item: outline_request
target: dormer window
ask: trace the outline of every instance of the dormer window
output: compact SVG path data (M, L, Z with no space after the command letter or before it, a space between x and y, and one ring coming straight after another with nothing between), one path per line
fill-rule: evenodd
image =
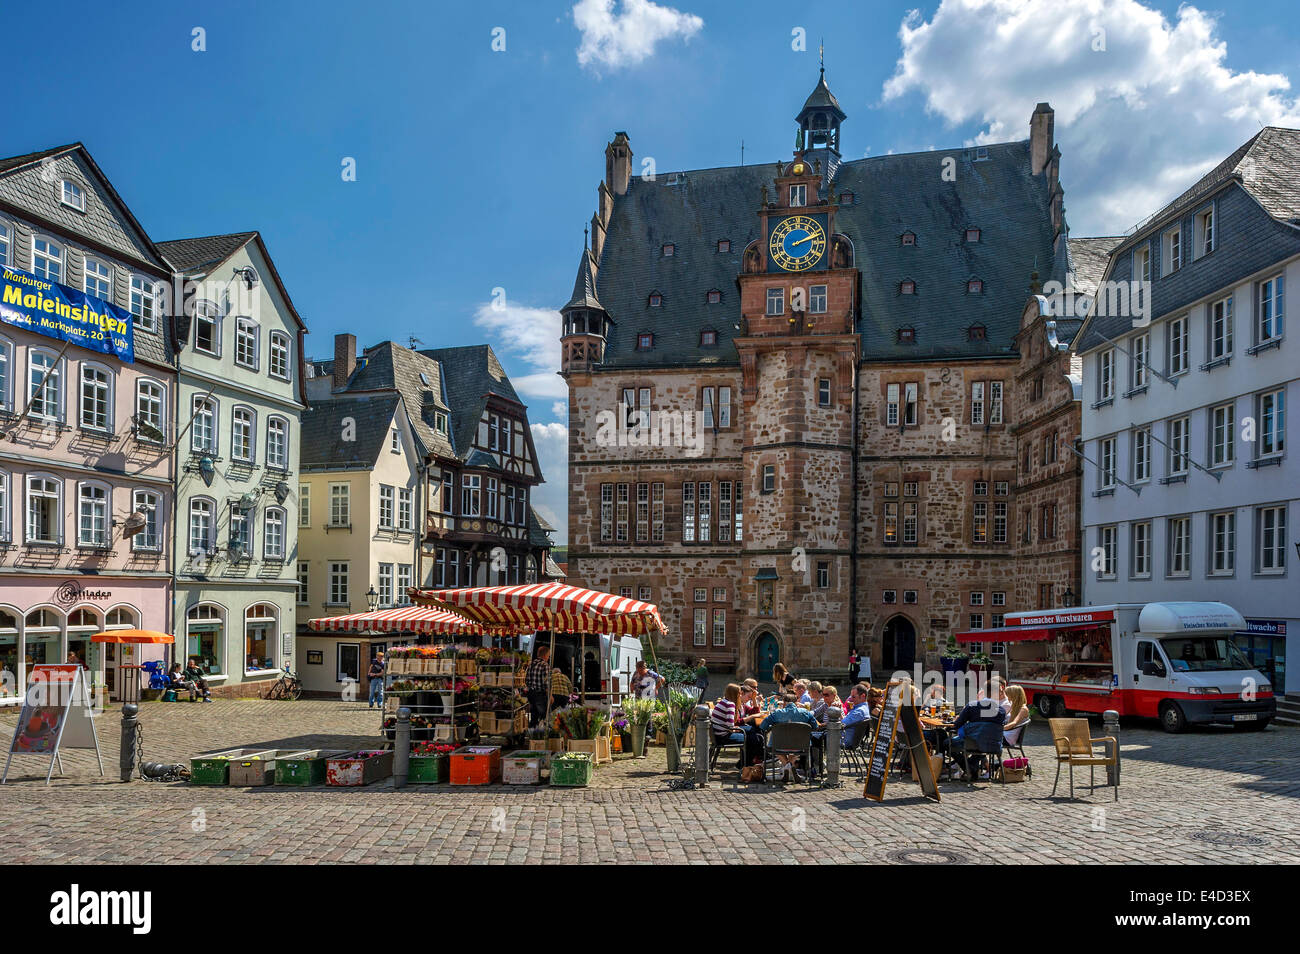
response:
M661 252L663 257L672 257L675 253L675 245L671 243L662 245Z
M707 304L719 304L721 301L721 291L715 289L707 292Z
M981 279L973 278L968 280L966 288L968 294L980 294L983 290L983 283Z
M722 253L731 253L731 241L728 239L720 239L717 243L717 252Z
M653 292L649 295L648 302L649 307L656 308L661 307L662 303L662 295L657 292Z
M972 227L965 230L965 241L968 243L977 243L981 241L981 229Z
M914 281L910 280L905 280L899 283L899 295L914 295L916 292L916 286Z
M913 327L898 328L897 335L897 342L901 344L915 344L915 331Z
M709 347L716 346L717 342L717 334L716 330L703 330L700 335L700 345L704 347Z
M856 197L854 192L848 191L840 194L839 199L839 204L849 206L854 205Z
M60 189L60 200L63 205L73 208L84 213L86 206L84 192L78 184L70 180L61 180Z
M987 328L983 325L977 324L968 328L968 340L973 341L985 341L987 337Z
M910 231L907 231L901 234L901 245L906 246L914 246L916 243L916 234Z
M789 187L789 207L801 207L807 204L806 184L796 184Z
M637 350L641 351L652 350L654 337L652 333L643 333L638 334L637 341Z
M419 378L421 382L426 388L431 387L430 380L428 376L425 372L419 372Z
M989 152L987 146L980 146L975 149L974 156L974 161L986 161L989 157Z

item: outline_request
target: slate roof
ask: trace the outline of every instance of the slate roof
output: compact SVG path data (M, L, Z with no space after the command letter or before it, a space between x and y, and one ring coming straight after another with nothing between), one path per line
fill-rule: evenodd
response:
M435 411L442 410L452 419L452 410L444 396L443 367L438 361L391 341L385 341L366 349L346 388L347 392L396 390L402 397L409 415L412 428L423 452L456 460L457 455L448 436L435 429ZM317 363L324 373L332 374L333 360ZM428 380L427 386L420 374Z
M530 545L549 548L553 546L554 542L549 533L554 529L530 504L528 518L528 533Z
M206 273L233 255L257 234L255 231L160 242L156 245L167 260L177 271L189 273Z
M826 83L823 70L816 86L805 102L803 111L830 108L838 112L842 119L846 117L838 101Z
M1108 237L1072 237L1067 240L1070 279L1069 287L1078 292L1089 295L1095 294L1108 264L1110 251L1123 242L1124 236L1112 236Z
M496 395L523 407L523 403L517 395L497 357L488 344L437 349L424 349L417 353L441 364L448 401L453 409L451 429L458 455L462 460L469 452L480 420L486 407L488 394Z
M573 292L568 302L563 306L564 310L577 308L598 309L602 307L596 295L596 279L592 257L590 249L584 247L575 279Z
M71 143L66 145L18 156L0 159L0 173L24 166L78 147L80 143Z
M1029 140L981 147L988 159L977 159L974 148L892 155L842 162L834 174L831 193L854 192L856 201L838 208L834 229L851 240L860 274L861 315L858 326L865 361L1010 355L1031 272L1038 271L1041 281L1065 279L1065 253L1054 253L1048 177L1030 173ZM633 176L626 194L616 197L598 270L597 296L615 324L607 344L605 366L623 368L738 364L732 341L739 316L736 281L745 247L760 236L758 210L763 185L771 189L776 163L690 171L649 181ZM956 162L955 181L942 181L942 161L950 155ZM636 336L643 331L655 334L653 349L636 351ZM702 330L717 331L718 347L699 347ZM967 328L978 323L987 328L985 341L970 341ZM916 344L898 344L898 329L915 328ZM967 281L974 277L984 281L983 294L967 294ZM916 295L898 295L900 281L916 281ZM965 242L966 227L981 228L981 242ZM900 236L907 230L917 235L915 246L902 246ZM663 295L662 307L648 307L650 292ZM721 304L707 304L709 290L722 291ZM731 239L731 252L717 252L718 239ZM667 242L675 245L674 255L664 258L659 251Z
M302 416L300 466L303 471L367 469L373 467L388 437L390 423L401 404L401 396L390 392L377 395L315 402ZM355 440L344 441L343 418L352 417L355 422Z

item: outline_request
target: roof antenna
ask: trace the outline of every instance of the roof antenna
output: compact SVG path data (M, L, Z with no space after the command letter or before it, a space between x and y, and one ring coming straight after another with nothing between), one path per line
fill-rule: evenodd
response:
M743 137L740 143L740 164L743 168L744 160L744 142Z
M410 350L416 350L418 346L423 344L422 340L412 335L408 337L408 346Z

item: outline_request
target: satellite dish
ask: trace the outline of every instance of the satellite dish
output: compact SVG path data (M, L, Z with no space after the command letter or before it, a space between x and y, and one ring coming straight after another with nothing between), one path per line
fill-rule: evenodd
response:
M1057 330L1057 326L1055 320L1048 320L1045 325L1049 347L1053 350L1061 350Z

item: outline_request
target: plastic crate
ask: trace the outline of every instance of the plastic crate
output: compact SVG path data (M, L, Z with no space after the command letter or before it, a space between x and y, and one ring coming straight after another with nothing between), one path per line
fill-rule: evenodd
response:
M546 751L524 750L516 750L503 757L501 764L501 775L503 783L513 785L540 785L542 767L548 757Z
M269 750L247 758L232 760L229 770L229 785L237 787L252 787L270 785L273 778L276 762L279 756L295 754L298 750Z
M420 756L413 755L409 757L407 782L414 784L446 784L449 780L449 755Z
M392 776L394 753L390 750L363 750L328 759L326 769L326 781L327 785L349 787L366 785L379 780L388 778Z
M205 755L191 759L191 783L199 785L226 785L229 781L231 761L260 753L267 750L252 748L239 748Z
M483 752L471 752L469 747L463 747L453 752L450 758L450 780L452 785L486 785L501 780L501 751L499 746L477 746L476 748L488 750Z
M275 765L275 784L302 787L323 785L325 781L327 760L345 754L347 750L306 750L277 759Z
M550 765L550 784L554 786L575 787L583 787L588 786L593 776L595 765L590 755L585 753L567 753L565 758L552 758Z

